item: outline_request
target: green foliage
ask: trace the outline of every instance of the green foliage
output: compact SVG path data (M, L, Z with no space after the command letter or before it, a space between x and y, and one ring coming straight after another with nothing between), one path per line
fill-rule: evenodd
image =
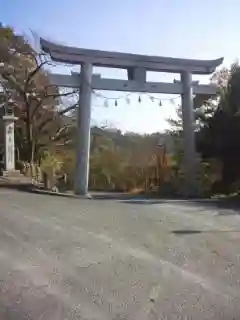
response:
M217 82L220 83L221 92L215 105L215 110L212 116L207 119L202 129L197 136L197 144L198 150L204 159L214 158L222 162L221 176L221 180L213 186L215 192L228 192L232 190L231 186L235 181L239 179L240 173L239 160L240 162L240 153L238 152L240 145L240 67L235 64L228 70L225 69L216 75Z
M214 193L218 192L226 193L233 192L234 186L236 187L240 177L240 154L238 151L240 147L240 66L235 62L230 68L224 68L214 74L211 81L219 87L219 94L215 96L208 96L198 95L194 97L194 105L196 121L196 142L197 150L200 154L202 158L199 164L199 175L200 183L204 190L212 191ZM183 135L182 126L181 107L179 106L176 119L168 121L172 127L171 134L174 140L175 151L174 160L174 167L180 168L183 154ZM218 172L215 171L217 166ZM214 161L215 165L211 165Z
M47 172L46 173L54 171L55 172L61 171L63 164L62 160L56 155L51 154L49 151L44 151L44 152L40 160L40 166L43 172Z
M153 187L159 185L165 174L166 169L161 163L160 165L158 159L160 152L156 146L160 136L167 141L169 137L158 134L149 135L123 134L119 131L110 130L94 127L91 133L90 175L89 180L90 189L99 190L113 190L117 191L142 190L148 190ZM68 177L68 186L71 190L74 186L75 170L75 151L73 145L63 149L55 149L55 153L63 164L62 171L66 173Z
M140 135L131 133L123 134L119 131L111 131L98 128L92 128L92 142L90 168L90 187L94 189L126 191L127 190L139 189L146 190L159 183L159 172L164 170L158 162L160 154L159 148L157 148L160 139L168 144L168 148L172 148L170 136L158 134L148 135Z

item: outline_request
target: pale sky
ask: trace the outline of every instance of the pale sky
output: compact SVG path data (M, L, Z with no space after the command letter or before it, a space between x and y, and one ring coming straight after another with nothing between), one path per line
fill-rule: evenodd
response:
M240 26L239 22L240 0L234 0L123 0L44 0L40 1L32 0L18 0L12 1L0 0L2 23L12 26L18 31L28 34L30 30L35 31L38 35L64 44L93 49L109 50L132 53L188 58L214 59L223 56L226 64L233 62L240 54L240 43L239 36ZM151 102L148 96L143 94L140 105L136 94L130 94L130 105L127 104L124 98L120 99L116 108L113 101L108 101L108 107L104 106L104 99L93 97L92 118L93 123L114 125L124 131L149 132L162 131L168 127L166 119L174 115L175 105L163 99L172 98L165 95L161 96L163 105L160 107L158 102ZM172 81L178 75L152 74L148 80L163 81ZM103 75L118 78L126 76L126 72L101 70ZM106 97L116 97L123 96L126 94L119 92L110 93L102 92ZM203 82L208 82L206 77L194 77Z

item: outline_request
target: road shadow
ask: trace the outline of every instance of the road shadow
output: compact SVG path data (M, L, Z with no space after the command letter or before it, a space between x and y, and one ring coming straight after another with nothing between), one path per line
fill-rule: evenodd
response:
M27 183L23 184L15 183L8 184L10 183L0 183L0 190L3 189L7 189L19 191L26 192L31 192L31 191L33 187L33 186L30 182L29 184Z
M205 208L219 210L217 214L219 216L238 215L240 215L240 197L228 197L230 198L218 199L204 199L190 200L190 202L200 206L204 206Z
M41 195L52 196L79 199L84 199L93 201L94 200L116 200L121 202L122 203L143 204L147 205L152 204L158 204L163 202L163 199L158 199L154 198L152 199L146 196L135 194L128 193L108 192L89 192L89 194L85 196L77 195L72 192L55 192L50 190L46 190L41 188L36 188L35 186L31 186L31 188L18 188L18 190L36 194Z
M135 199L137 201L141 199L141 196L132 194L130 193L112 192L93 192L95 191L91 192L90 193L93 200L115 200L130 201Z
M191 204L198 205L207 209L212 209L217 210L217 216L240 215L240 197L235 197L220 199L190 199L178 197L161 197L156 195L142 194L135 194L119 192L96 192L92 191L89 195L85 196L80 196L76 195L72 192L65 192L61 193L55 192L41 188L37 187L30 183L26 183L22 184L18 183L0 183L0 189L10 189L22 192L33 193L41 195L45 195L62 197L79 199L96 200L116 200L122 203L142 205L167 204L165 203L178 204Z
M205 209L215 210L217 211L216 216L240 215L240 197L235 197L220 199L202 199L172 198L168 198L152 199L141 197L133 197L127 200L123 200L122 202L142 205L161 204L171 203L172 204L178 204L191 205L198 206Z
M205 233L203 234L210 233L214 233L212 234L219 233L239 233L240 231L240 230L202 230L184 229L181 229L177 230L173 230L170 232L176 235L182 236L187 235L195 235Z
M132 197L128 200L124 199L126 200L121 201L122 203L131 204L147 205L162 204L163 202L163 200L156 200L148 199L144 199L134 198Z

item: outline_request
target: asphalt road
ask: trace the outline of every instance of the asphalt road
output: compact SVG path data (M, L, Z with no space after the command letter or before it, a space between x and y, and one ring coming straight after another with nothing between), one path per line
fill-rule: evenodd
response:
M238 210L205 205L201 203L184 202L94 200L83 200L24 193L0 189L0 319L26 319L43 320L92 319L106 320L145 319L227 319L240 319L240 216Z

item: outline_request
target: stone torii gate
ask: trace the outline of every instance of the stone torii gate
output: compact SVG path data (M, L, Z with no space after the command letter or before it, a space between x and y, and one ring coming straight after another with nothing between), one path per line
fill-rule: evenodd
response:
M186 190L186 195L191 196L195 196L197 191L196 170L196 160L194 134L194 127L195 123L194 119L193 96L199 94L208 96L216 94L217 88L213 85L200 85L192 80L192 74L205 75L213 73L217 67L223 62L223 57L216 60L199 60L152 56L83 49L55 44L42 39L40 41L42 49L51 56L52 60L67 63L81 65L81 72L70 75L56 74L50 74L50 80L53 85L64 87L80 88L78 115L78 131L76 157L75 194L88 195L89 158L90 146L91 93L93 89L98 90L105 90L135 92L164 93L167 94L180 94L182 99L182 107L184 138L184 166ZM128 73L128 80L111 79L103 78L98 74L93 74L93 66L125 69ZM147 71L176 73L180 73L181 77L181 81L175 81L174 83L156 82L147 82L146 77Z

